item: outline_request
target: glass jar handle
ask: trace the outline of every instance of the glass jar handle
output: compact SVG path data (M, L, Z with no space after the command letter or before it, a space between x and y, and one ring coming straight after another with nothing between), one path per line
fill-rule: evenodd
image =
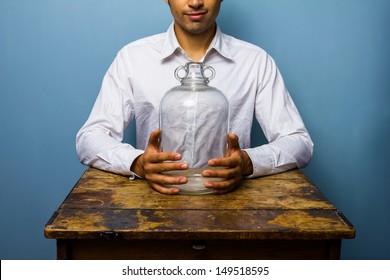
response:
M174 74L175 78L179 81L181 82L183 79L187 77L188 73L188 68L184 66L180 66L176 68ZM179 72L181 71L183 70L185 71L185 75L183 77L179 76Z
M202 73L203 77L208 81L212 80L215 76L215 69L213 67L209 66L205 66L204 68L203 66ZM211 75L207 77L206 75L206 71L210 71L211 73Z

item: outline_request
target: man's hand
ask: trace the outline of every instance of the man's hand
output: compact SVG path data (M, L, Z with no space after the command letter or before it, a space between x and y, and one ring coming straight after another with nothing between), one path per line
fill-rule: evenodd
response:
M230 133L228 136L228 149L226 157L222 158L212 159L208 161L208 165L212 167L224 167L220 169L216 169L206 170L201 174L205 177L210 177L223 178L223 181L207 182L205 183L205 187L214 189L214 192L219 194L229 192L237 186L241 180L242 176L249 175L253 173L253 166L251 160L246 152L241 150L239 146L238 137L234 134Z
M161 174L164 172L175 170L183 170L188 169L188 164L180 161L182 156L178 153L172 152L160 152L159 147L159 142L160 130L156 130L151 133L149 141L144 153L134 160L131 170L140 176L146 179L152 188L161 193L166 194L175 194L181 191L177 188L167 188L163 186L172 184L175 185L184 184L188 182L187 177L174 177ZM166 161L172 161L170 162L164 162Z

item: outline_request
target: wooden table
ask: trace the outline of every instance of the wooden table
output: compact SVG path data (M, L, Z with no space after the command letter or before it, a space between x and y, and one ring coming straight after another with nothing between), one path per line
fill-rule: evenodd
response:
M182 195L163 195L151 189L144 180L130 180L126 177L106 172L89 167L45 226L45 237L57 239L57 259L338 259L340 255L341 240L355 237L355 229L348 221L323 195L316 186L311 183L301 170L295 170L256 179L245 179L237 189L229 194L196 196Z

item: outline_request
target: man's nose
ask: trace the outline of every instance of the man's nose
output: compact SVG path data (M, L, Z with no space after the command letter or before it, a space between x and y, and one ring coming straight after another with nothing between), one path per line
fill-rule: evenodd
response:
M204 5L203 0L188 0L188 5L193 8L198 8Z

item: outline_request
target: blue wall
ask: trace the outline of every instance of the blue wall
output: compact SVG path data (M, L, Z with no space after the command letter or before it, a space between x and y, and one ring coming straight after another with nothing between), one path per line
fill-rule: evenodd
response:
M149 35L165 31L172 18L164 0L129 1L125 0L96 1L92 0L0 0L0 149L1 153L0 184L0 259L55 259L55 241L43 238L43 227L86 168L77 161L74 144L75 134L86 119L98 92L103 75L117 52L127 42ZM357 238L343 242L342 257L346 259L390 259L390 202L390 189L385 176L390 156L388 147L390 122L389 109L390 82L389 39L389 21L390 1L382 0L244 0L228 0L223 2L219 23L223 31L261 46L275 58L315 143L315 154L310 165L305 171L335 205L347 216L357 229ZM257 143L263 138L259 129L255 128L254 138ZM129 140L135 136L130 131Z

